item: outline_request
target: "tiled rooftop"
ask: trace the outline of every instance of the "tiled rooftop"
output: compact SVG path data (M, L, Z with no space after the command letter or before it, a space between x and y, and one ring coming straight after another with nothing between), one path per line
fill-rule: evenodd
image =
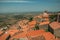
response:
M45 25L51 23L48 21L44 21L46 22L40 22L39 25Z
M6 39L9 35L9 34L5 32L1 37L0 35L0 40L6 40Z
M6 31L6 32L12 36L20 30L16 30L12 29L11 31L11 29Z
M53 23L49 24L51 28L56 29L60 28L60 23L58 22L51 22Z
M32 37L41 35L46 31L42 30L37 30L33 31L30 31L26 34L31 37Z
M46 39L44 40L59 40L54 38L56 37L49 32L45 32L44 30L34 30L28 31L30 27L31 28L35 27L35 25L37 22L38 21L34 20L30 22L27 20L22 20L18 22L17 21L17 25L14 25L1 36L0 35L0 40L4 40L9 36L7 35L11 35L11 36L10 40L14 39L15 38L19 39L20 38L26 38L26 37L30 40L30 38L35 38L33 37L37 38L35 37L41 38L37 36L42 36ZM48 21L39 22L39 25L44 25L48 24L54 29L60 28L60 23L56 22L51 22L53 23L49 24L50 22L49 23L49 18L45 18L45 17L49 17L49 15L45 13L41 16L37 16L35 17L42 18L44 17L46 21L47 20ZM21 32L18 30L17 29L18 25L19 26L21 27L23 32ZM0 31L0 34L4 32Z
M19 33L17 34L18 35L12 36L11 40L14 38L23 38L27 37L28 39L40 36L45 36L43 37L47 40L55 40L55 36L50 33L51 32L46 32L43 30L34 30L36 31L31 31Z
M46 40L55 40L55 36L49 32L47 32L42 35L44 36Z
M35 26L36 22L35 20L32 21L27 24L31 27L31 28Z

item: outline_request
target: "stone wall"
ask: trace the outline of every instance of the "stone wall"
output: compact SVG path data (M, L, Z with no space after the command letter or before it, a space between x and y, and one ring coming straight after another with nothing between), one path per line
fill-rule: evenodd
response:
M60 29L56 29L55 31L54 29L54 34L55 36L60 38Z

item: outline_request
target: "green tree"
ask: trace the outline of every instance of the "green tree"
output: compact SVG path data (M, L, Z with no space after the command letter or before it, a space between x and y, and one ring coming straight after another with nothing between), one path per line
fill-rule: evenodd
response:
M39 25L37 23L35 26L36 31L37 30L39 30Z
M57 19L57 15L50 15L49 18L50 18L50 22L56 21Z
M29 17L29 21L32 21L33 19L33 17Z

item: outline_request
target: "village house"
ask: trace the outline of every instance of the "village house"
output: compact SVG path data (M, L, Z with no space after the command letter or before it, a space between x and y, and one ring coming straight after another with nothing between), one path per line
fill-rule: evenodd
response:
M46 12L42 12L44 13L39 16L35 17L36 18L38 19L36 20L39 27L39 29L49 30L48 29L48 25L50 22L49 20L49 16L48 12L44 11Z
M24 40L56 40L54 34L53 36L50 32L46 32L43 30L34 30L36 31L32 30L34 31L28 31L27 33L23 32L24 33L19 33L16 35L11 37L10 40L18 39L19 40L23 39Z
M53 22L49 24L48 30L57 37L60 38L60 11L58 14L57 21Z

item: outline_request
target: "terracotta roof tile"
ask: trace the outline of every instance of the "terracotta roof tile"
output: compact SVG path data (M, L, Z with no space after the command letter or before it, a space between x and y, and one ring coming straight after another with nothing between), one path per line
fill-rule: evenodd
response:
M30 22L27 24L31 27L34 27L36 23L36 21L34 20Z
M11 30L5 31L12 36L20 30L13 30L15 29Z
M1 37L0 35L0 40L4 40L10 35L8 33L4 33Z
M26 32L21 32L23 33L19 33L14 36L12 36L10 40L12 40L14 38L22 38L26 37Z
M32 30L34 31L30 31L26 34L29 36L37 36L41 35L46 31L42 30L34 30L36 31Z
M16 35L11 37L13 38L10 39L17 38L22 38L27 37L29 40L29 37L33 37L44 36L46 40L55 40L55 36L50 33L51 32L46 32L43 30L36 30L34 31L35 30L31 31L19 33Z
M44 22L40 22L40 25L45 25L51 23L48 21Z
M52 29L56 29L60 28L60 23L56 22L51 22L53 23L49 24Z
M11 37L11 40L14 38L22 38L32 36L36 36L40 35L44 32L46 31L42 30L36 30L34 31L30 31L26 32L28 31L20 33L19 33L14 36ZM42 32L42 33L41 34L41 32Z
M46 40L55 40L55 36L49 32L47 32L42 35L44 36Z

